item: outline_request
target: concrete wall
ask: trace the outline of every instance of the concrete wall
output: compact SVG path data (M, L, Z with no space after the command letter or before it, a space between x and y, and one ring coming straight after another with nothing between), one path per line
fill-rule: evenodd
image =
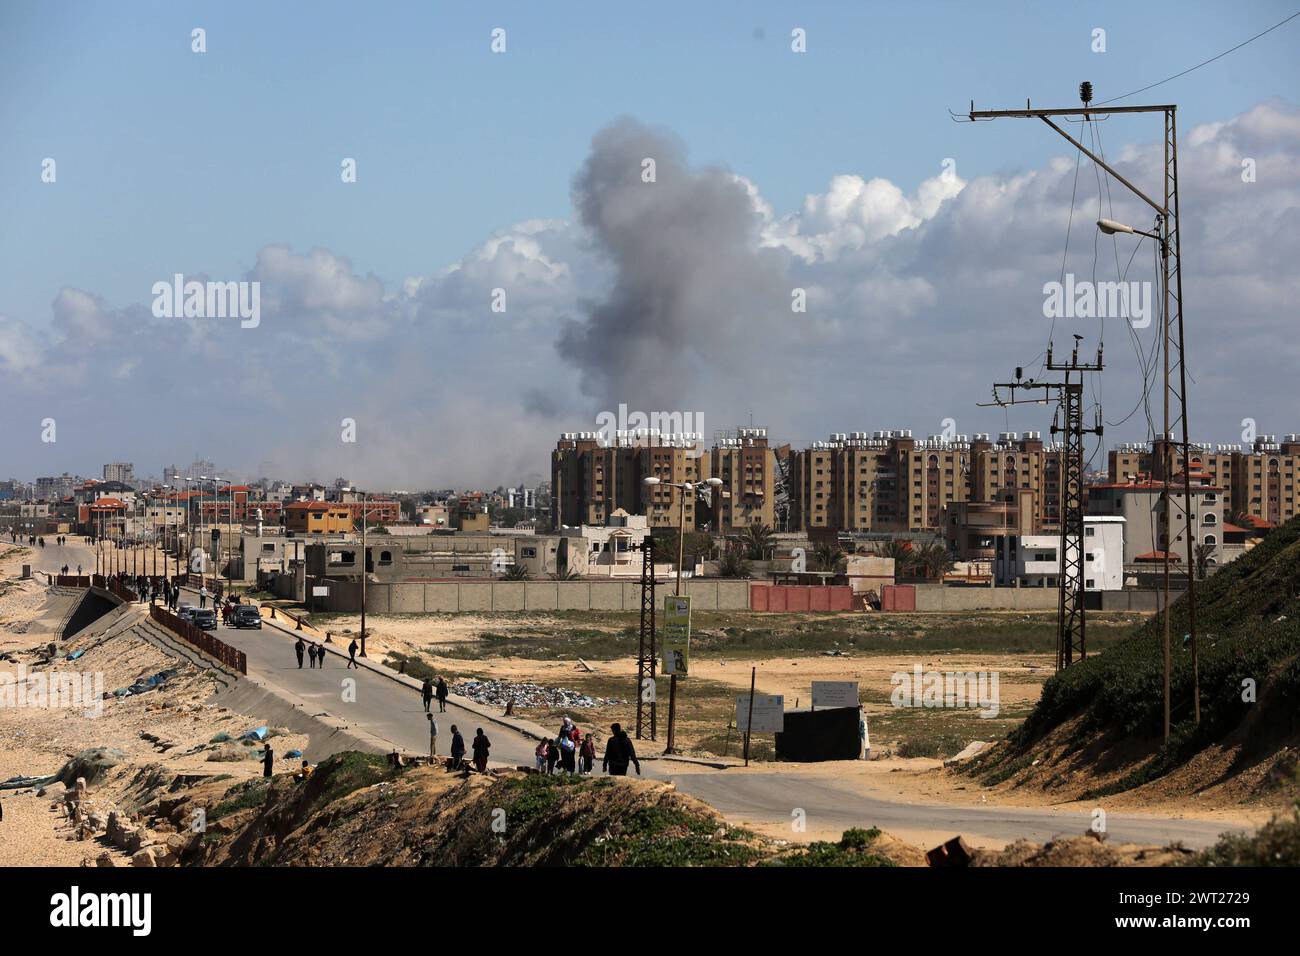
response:
M366 587L367 613L501 613L535 611L578 610L639 611L641 595L639 582L603 581L494 581L368 583ZM696 610L748 610L750 606L750 582L745 580L696 580L685 584ZM360 609L361 587L359 582L329 580L329 597L315 599L314 607L319 610L352 612ZM657 588L658 603L672 591L672 584L661 582Z
M1043 610L1056 609L1058 605L1058 592L1056 588L1028 588L950 587L934 584L915 586L917 612L995 610Z

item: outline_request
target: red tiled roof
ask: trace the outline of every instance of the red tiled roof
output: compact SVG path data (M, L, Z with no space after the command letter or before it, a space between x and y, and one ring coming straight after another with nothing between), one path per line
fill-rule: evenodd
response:
M1167 553L1163 551L1153 551L1135 556L1135 561L1158 561L1163 563ZM1174 562L1182 560L1177 553L1169 553L1169 560Z

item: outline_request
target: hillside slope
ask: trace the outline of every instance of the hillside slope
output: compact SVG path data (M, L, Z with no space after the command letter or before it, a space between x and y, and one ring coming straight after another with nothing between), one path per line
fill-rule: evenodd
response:
M1197 585L1197 606L1201 708L1200 726L1194 723L1191 658L1183 640L1188 618L1185 600L1172 607L1172 730L1169 748L1162 747L1162 620L1155 615L1126 639L1049 679L1035 708L1016 732L965 768L988 785L1029 786L1059 792L1064 799L1088 798L1146 789L1168 795L1215 791L1230 799L1250 799L1293 791L1296 784L1297 746L1300 742L1300 517L1271 532L1258 547Z
M535 775L516 771L485 775L448 772L441 767L391 768L383 758L349 751L324 760L305 784L286 776L253 780L233 786L216 780L160 802L155 809L177 823L190 818L195 806L207 806L207 832L183 856L189 865L375 866L747 866L757 864L855 866L921 865L921 853L876 831L848 830L840 842L793 847L727 824L713 809L665 784L648 780Z

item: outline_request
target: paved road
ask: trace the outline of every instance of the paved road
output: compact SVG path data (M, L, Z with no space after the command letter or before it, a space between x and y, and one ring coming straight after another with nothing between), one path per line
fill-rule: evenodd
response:
M312 669L305 657L303 667L298 669L293 638L267 623L262 629L238 629L219 626L216 637L245 653L249 672L304 699L311 707L310 714L327 713L364 729L413 753L428 753L429 727L419 693L365 668L346 668L346 659L328 654L324 668ZM437 753L449 754L452 724L459 728L468 749L477 728L481 726L492 743L490 760L506 763L532 765L535 742L449 702L446 713L434 714L438 725ZM355 701L344 701L344 678L355 680ZM188 592L188 600L197 605L197 596ZM346 651L346 642L332 645Z
M673 779L678 788L704 800L731 819L790 825L795 808L804 812L808 829L863 827L875 826L900 836L921 832L963 835L974 845L988 840L1008 843L1021 838L1043 843L1057 834L1082 835L1091 825L1090 811L980 806L918 804L850 790L825 779L802 778L794 773L733 775L723 772L711 774L677 774ZM1162 844L1181 839L1188 847L1201 848L1214 843L1225 826L1219 822L1109 813L1106 822L1109 840L1122 843Z
M705 801L734 821L789 824L795 808L805 811L809 829L877 826L896 833L964 835L970 843L1008 842L1021 838L1042 842L1058 834L1083 834L1091 824L1088 811L914 803L882 793L864 793L822 778L802 776L796 771L758 774L711 770L671 761L645 761L644 775L673 782L681 790ZM291 636L268 625L259 631L219 627L218 637L245 652L250 672L302 697L322 711L359 726L412 752L425 752L428 746L427 725L418 693L368 669L345 670L345 661L331 654L324 670L298 669ZM1161 844L1177 840L1197 849L1212 844L1226 827L1218 822L1127 814L1108 814L1107 825L1112 841ZM452 722L458 725L468 744L476 728L482 726L492 742L491 760L531 766L536 741L449 703L447 713L439 716L438 753L447 754ZM357 694L355 703L342 702L341 680L355 677Z

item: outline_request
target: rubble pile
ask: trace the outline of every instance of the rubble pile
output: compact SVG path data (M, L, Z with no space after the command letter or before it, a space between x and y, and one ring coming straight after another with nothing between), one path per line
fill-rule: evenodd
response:
M553 687L526 682L516 682L497 680L467 680L452 684L452 691L477 703L503 707L511 703L517 707L571 709L577 709L618 705L626 702L615 698L602 698L563 688Z

